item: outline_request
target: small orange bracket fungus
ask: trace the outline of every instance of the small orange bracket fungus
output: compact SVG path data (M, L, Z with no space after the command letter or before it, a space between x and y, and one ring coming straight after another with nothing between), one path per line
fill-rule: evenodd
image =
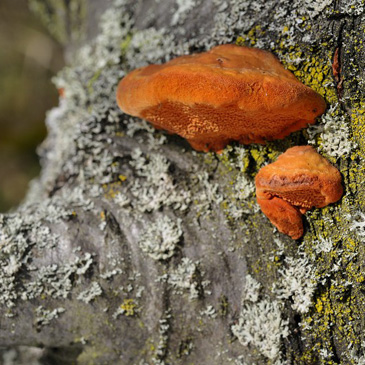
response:
M314 91L297 80L294 75L284 68L276 57L269 52L257 49L226 44L214 48L207 52L179 57L161 65L151 65L134 70L120 81L117 92L117 101L119 106L125 113L143 118L149 121L157 128L166 130L171 133L175 133L187 139L193 148L204 151L219 151L232 141L238 141L243 144L256 143L263 143L267 140L280 139L315 122L315 118L324 112L326 105L322 97Z
M277 159L277 161L262 168L258 173L255 180L257 201L260 206L262 211L277 228L279 231L288 235L294 239L300 238L303 234L302 214L313 207L321 208L340 199L343 193L343 189L341 183L341 176L338 170L319 154L310 146L299 146L290 148Z

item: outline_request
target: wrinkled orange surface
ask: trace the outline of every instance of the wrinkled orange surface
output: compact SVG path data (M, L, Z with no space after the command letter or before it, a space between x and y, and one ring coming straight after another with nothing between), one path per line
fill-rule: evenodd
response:
M156 127L185 137L195 149L206 151L218 151L231 141L238 141L245 144L252 143L263 143L267 140L280 139L295 131L315 122L315 118L324 112L326 105L321 96L297 80L294 75L285 69L274 55L263 50L226 44L216 47L204 53L178 57L162 65L152 65L134 70L120 81L117 92L117 103L125 113L143 118L151 122Z
M343 193L340 172L310 146L297 146L289 149L278 158L277 161L262 168L257 175L255 180L257 201L263 212L278 229L279 231L288 235L295 239L300 238L303 234L302 214L313 207L320 208L339 200Z

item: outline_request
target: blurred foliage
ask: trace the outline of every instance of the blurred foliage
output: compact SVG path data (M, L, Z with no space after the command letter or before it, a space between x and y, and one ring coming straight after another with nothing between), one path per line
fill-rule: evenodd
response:
M54 38L62 44L67 45L70 43L81 41L85 34L85 22L84 22L86 15L86 0L28 0L29 7L39 18L49 31Z
M0 134L0 212L6 211L20 203L26 192L29 180L38 175L40 168L36 151L36 146L44 139L46 132L44 121L46 111L58 104L58 95L57 91L50 81L52 77L64 64L63 60L62 49L50 36L40 22L29 12L27 0L0 0L0 7Z

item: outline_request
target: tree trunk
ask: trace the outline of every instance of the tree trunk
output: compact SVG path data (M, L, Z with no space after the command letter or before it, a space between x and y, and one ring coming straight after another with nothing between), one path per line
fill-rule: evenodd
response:
M0 216L0 299L2 311L0 342L1 346L37 346L49 349L43 356L43 363L112 364L265 364L360 363L365 360L364 313L365 308L364 271L365 208L364 169L365 146L364 53L365 30L364 2L352 0L283 0L225 1L121 0L114 2L87 1L67 1L68 13L57 13L51 0L43 18L64 16L71 21L58 22L65 27L70 63L54 81L61 92L60 103L47 117L48 137L39 150L43 168L41 176L33 182L26 200L15 212ZM122 76L133 69L152 63L161 63L179 55L203 51L223 43L234 43L270 50L304 83L320 93L328 102L328 109L315 126L265 145L229 145L220 154L195 152L183 138L156 130L145 122L121 113L115 102L116 85ZM310 143L342 173L345 193L341 201L323 209L314 209L305 215L305 235L297 241L277 232L260 210L255 200L254 177L261 167L273 161L289 147ZM106 8L97 35L92 41L98 10ZM82 21L85 37L76 36L74 25Z

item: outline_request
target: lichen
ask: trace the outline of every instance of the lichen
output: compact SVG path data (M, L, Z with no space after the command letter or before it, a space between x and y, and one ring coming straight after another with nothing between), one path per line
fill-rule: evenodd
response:
M164 360L166 356L168 348L169 335L170 323L171 314L169 310L167 310L159 321L159 341L156 347L152 358L152 362L157 365L162 365L165 363Z
M191 259L184 257L178 267L169 274L167 281L172 287L176 294L182 294L185 292L189 292L189 300L194 300L199 298L203 296L205 291L207 295L206 287L211 283L207 280L201 281L204 274L199 267L199 262L193 262Z
M176 223L166 216L158 217L159 218L155 222L148 226L142 235L138 243L143 252L144 252L155 260L166 260L173 256L181 239L183 232L181 228L181 220L178 220Z
M99 283L95 282L92 282L88 288L80 293L77 297L77 299L86 303L88 303L95 299L96 297L101 295L103 291Z
M221 194L219 185L216 183L211 183L209 174L206 170L195 174L195 179L196 177L199 184L200 190L198 194L196 194L195 207L199 214L205 215L209 215L212 210L214 206L219 205L223 200L223 195Z
M314 269L306 257L294 258L288 256L285 259L286 266L278 271L281 276L277 283L274 284L273 292L276 294L278 299L293 299L292 308L299 313L306 313L312 305L312 299L316 286L314 274Z
M125 315L126 316L131 316L135 315L137 309L137 305L134 300L129 298L130 299L124 299L124 300L120 307L121 311L121 313Z
M280 354L281 340L289 335L288 325L288 321L282 318L281 307L279 303L275 301L271 301L267 298L263 298L257 302L253 302L249 301L242 306L238 323L231 327L233 333L244 346L252 345L256 347L262 355L273 361L280 360Z
M61 307L57 308L53 310L52 311L47 309L43 308L43 306L40 306L35 309L36 320L35 318L35 326L39 329L43 326L50 324L51 321L58 318L61 313L65 312L65 309Z
M134 198L132 204L135 210L142 212L148 211L149 212L158 210L163 206L171 206L175 209L183 211L187 209L190 203L190 192L176 185L168 171L170 164L164 155L157 154L153 154L148 159L138 147L131 154L132 159L129 164L135 169L136 175L140 177L135 179L132 186L130 188L130 192Z
M196 5L196 0L176 0L178 7L171 20L171 26L175 26L179 21L179 23L183 23L186 17L186 15L185 14L192 10Z
M69 263L62 266L51 265L35 267L30 263L35 258L31 249L35 247L44 252L58 246L61 240L60 236L52 232L48 226L62 221L73 216L74 211L68 207L82 205L86 211L92 209L93 204L77 191L67 197L56 197L45 200L35 208L30 205L24 205L16 213L0 216L0 243L2 247L0 274L1 279L0 294L0 303L14 308L16 299L28 300L38 297L43 294L58 297L66 298L73 287L70 277L75 274L84 275L93 262L92 256L89 252L82 256L69 257ZM24 289L19 294L17 289L22 280L20 274L23 270L27 270L34 280L23 284Z
M324 115L322 115L318 122L307 129L308 137L309 138L308 143L314 145L318 145L320 151L329 156L334 158L335 161L342 156L345 157L349 156L352 151L356 148L356 143L352 141L348 120L344 114L340 109L338 104L331 106Z

